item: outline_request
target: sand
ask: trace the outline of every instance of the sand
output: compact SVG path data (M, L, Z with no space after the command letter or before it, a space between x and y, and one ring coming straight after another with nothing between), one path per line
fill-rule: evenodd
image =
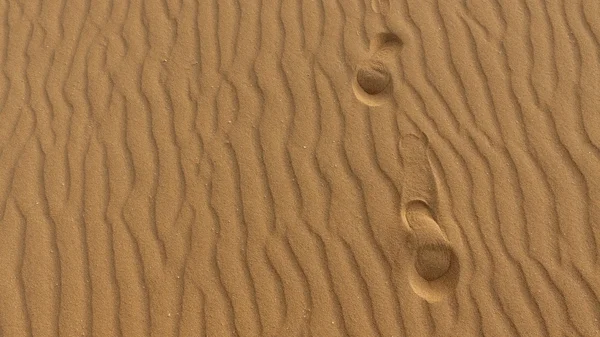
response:
M153 1L2 0L0 12L0 336L280 336L319 337L418 336L600 336L600 2L593 0L178 0Z

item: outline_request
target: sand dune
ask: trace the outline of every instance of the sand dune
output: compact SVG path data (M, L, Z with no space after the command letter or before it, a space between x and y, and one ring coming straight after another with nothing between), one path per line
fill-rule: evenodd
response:
M472 1L412 0L304 0L28 1L0 0L0 327L0 336L502 336L600 336L600 2L593 0L494 0Z

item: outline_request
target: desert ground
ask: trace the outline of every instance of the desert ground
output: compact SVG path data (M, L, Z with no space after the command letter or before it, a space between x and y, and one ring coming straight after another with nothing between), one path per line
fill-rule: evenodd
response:
M477 336L600 337L600 1L591 0L0 0L0 336L95 336L334 337L351 336L464 337Z

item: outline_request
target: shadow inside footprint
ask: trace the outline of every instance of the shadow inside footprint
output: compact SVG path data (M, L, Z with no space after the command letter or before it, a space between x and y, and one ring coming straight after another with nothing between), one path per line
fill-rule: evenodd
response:
M358 68L357 75L357 80L359 85L367 94L371 95L375 95L380 93L384 91L387 87L390 81L390 75L384 65L379 62L369 62L368 64Z
M423 278L428 281L433 281L442 277L447 273L450 267L452 252L448 247L441 245L427 244L417 248L415 266L417 273Z
M459 266L457 257L451 247L447 246L442 248L438 247L434 249L430 247L422 247L418 248L415 258L415 262L409 275L409 282L414 292L423 299L429 302L437 302L442 300L454 291L458 282L459 270ZM419 256L423 251L427 251L424 255Z

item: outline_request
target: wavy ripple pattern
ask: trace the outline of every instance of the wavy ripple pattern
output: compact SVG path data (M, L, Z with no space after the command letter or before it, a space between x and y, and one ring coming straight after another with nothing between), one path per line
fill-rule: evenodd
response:
M397 0L300 0L30 1L2 0L0 10L0 336L595 336L600 334L600 119L600 102L600 6L595 0L491 0L487 1ZM412 289L409 280L411 242L402 223L401 210L407 196L420 198L430 209L439 227L415 236L443 244L461 266L456 282L446 288L443 300L427 302ZM399 145L408 135L427 140L428 168L416 169Z

